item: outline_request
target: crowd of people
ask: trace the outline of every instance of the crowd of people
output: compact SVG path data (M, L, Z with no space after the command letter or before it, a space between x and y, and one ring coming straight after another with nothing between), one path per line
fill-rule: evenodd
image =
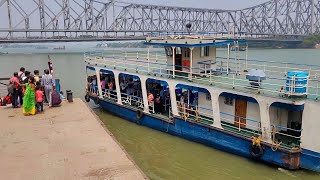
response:
M8 86L8 92L11 97L12 108L18 108L22 107L24 115L32 115L43 112L43 106L46 102L49 107L52 106L52 94L55 89L55 81L53 77L48 69L44 70L44 75L40 76L39 70L34 70L33 75L30 71L26 71L24 67L21 67L19 72L14 72L12 77L10 78Z

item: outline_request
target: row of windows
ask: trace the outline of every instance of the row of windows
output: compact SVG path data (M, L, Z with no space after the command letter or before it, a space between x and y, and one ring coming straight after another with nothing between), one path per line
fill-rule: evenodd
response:
M208 57L209 55L209 46L204 46L206 47L201 47L200 52L200 57ZM165 47L165 51L167 56L173 56L173 51L171 47ZM185 58L191 57L190 56L190 50L189 48L185 48L183 54ZM180 54L182 54L182 51L180 47L176 47L175 50L177 55Z

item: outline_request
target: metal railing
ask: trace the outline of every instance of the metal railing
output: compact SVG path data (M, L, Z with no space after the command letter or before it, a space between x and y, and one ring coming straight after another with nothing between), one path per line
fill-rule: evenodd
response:
M223 112L220 112L220 116L222 124L222 127L224 127L224 131L230 132L248 138L252 138L253 136L257 136L262 135L261 122L250 118L246 118ZM280 147L288 149L295 149L300 147L300 142L302 129L298 130L290 128L272 124L270 127L270 131L266 131L266 133L271 134L272 138L272 149L275 150ZM185 120L191 120L207 125L211 125L214 124L213 113L207 114L209 113L205 113L198 111L201 109L213 112L213 110L208 108L185 103L177 102L179 116ZM295 136L285 132L289 131L301 134L299 136ZM241 122L242 119L245 122Z
M178 78L182 80L191 81L200 84L220 86L224 88L230 88L248 92L249 91L253 93L258 93L270 96L276 96L291 95L295 93L287 93L288 89L292 92L297 88L294 84L285 84L288 78L284 78L285 70L306 70L288 66L291 63L287 63L287 67L283 68L283 67L278 71L273 70L279 65L272 65L268 66L265 64L253 64L240 63L236 64L231 62L227 68L231 68L238 66L238 71L232 71L226 70L227 67L223 61L217 61L217 65L216 69L204 67L190 68L190 67L168 64L166 56L153 53L154 54L119 52L112 53L96 52L85 53L85 59L90 63L109 68L142 74L160 76L168 78ZM299 87L307 90L301 95L308 95L307 98L314 99L318 99L319 95L319 82L320 70L309 69L311 75L306 79L310 82ZM263 67L268 78L264 81L251 81L246 78L246 73L244 67ZM293 78L290 82L295 82ZM271 62L272 64L276 62Z

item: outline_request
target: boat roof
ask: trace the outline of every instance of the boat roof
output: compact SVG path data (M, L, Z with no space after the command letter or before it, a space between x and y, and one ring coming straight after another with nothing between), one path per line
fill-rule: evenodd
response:
M225 45L229 44L232 45L238 44L242 45L247 43L247 41L243 39L216 39L213 37L190 36L189 36L173 36L169 37L160 37L156 38L154 37L150 37L146 39L145 45L149 45L167 47L187 47L189 48L194 47L198 47L213 46L213 47Z
M146 42L143 44L148 45L158 46L169 47L198 47L213 46L213 47L225 45L230 44L230 45L239 44L245 44L247 43L246 40L218 40L216 41L208 42L204 42L204 43L200 41L201 42L188 43L188 41L183 42L185 43L177 42L167 42L169 41L162 42L158 41L152 42Z

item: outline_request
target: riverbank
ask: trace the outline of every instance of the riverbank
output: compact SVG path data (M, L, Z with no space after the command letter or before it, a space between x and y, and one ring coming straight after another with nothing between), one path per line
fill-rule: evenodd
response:
M14 109L7 107L0 107L0 112L1 116L0 121L0 158L3 163L0 164L0 170L2 179L100 179L148 179L130 159L127 154L116 141L110 133L106 132L100 121L96 117L85 103L79 99L74 99L74 103L66 103L65 101L61 107L46 109L44 113L33 116L23 116L20 109Z

